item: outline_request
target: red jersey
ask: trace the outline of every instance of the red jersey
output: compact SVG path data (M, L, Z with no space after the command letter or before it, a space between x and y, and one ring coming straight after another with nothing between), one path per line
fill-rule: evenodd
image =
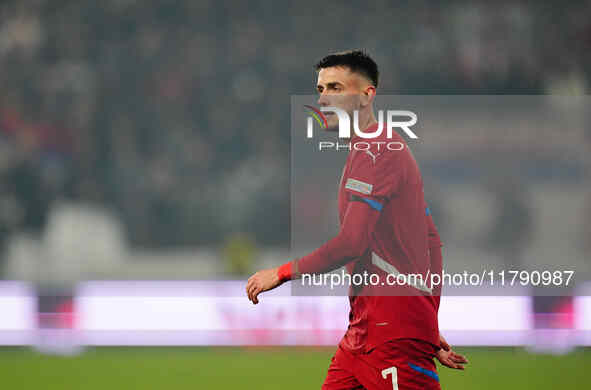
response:
M370 284L350 289L350 325L340 344L344 348L353 352L367 351L390 340L406 338L423 340L435 346L439 346L439 336L437 316L438 300L433 298L427 275L431 270L429 236L431 220L427 217L422 178L417 164L404 139L394 132L389 140L383 130L382 136L372 139L354 137L351 141L352 149L349 153L341 178L338 201L341 224L350 201L363 201L381 213L369 239L367 253L346 265L348 273L380 274L380 282L386 282L386 274L421 274L425 283L401 286L375 286ZM366 131L373 131L377 126Z
M426 342L425 348L438 348L439 338L437 315L441 290L439 286L430 286L429 274L441 273L442 264L439 235L428 212L424 198L422 177L416 162L404 140L395 132L389 140L385 131L381 136L368 140L358 137L351 139L351 148L339 184L339 213L341 228L338 235L310 254L281 266L278 270L279 280L288 280L302 274L324 273L346 264L349 274L378 275L378 282L372 277L367 284L351 287L350 292L350 325L340 344L344 348L352 352L365 352L388 341L399 339L417 339ZM407 277L407 284L394 283L400 276ZM374 125L365 131L372 132L378 127Z

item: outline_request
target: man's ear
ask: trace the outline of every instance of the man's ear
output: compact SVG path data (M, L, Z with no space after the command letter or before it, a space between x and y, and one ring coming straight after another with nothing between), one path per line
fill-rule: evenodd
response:
M372 104L375 96L376 94L376 89L373 85L369 84L362 90L361 95L361 106L364 107Z

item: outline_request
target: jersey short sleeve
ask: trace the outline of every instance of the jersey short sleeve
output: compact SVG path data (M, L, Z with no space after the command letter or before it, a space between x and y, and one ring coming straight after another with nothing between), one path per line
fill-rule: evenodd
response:
M383 206L388 200L397 194L404 179L404 151L396 151L356 150L352 160L350 170L346 177L345 186L345 190L353 196L358 197L376 202Z

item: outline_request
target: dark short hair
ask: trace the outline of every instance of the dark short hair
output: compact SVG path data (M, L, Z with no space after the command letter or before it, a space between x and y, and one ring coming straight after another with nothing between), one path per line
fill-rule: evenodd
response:
M318 71L325 68L340 66L347 67L352 72L360 74L369 79L377 89L379 74L378 67L375 61L365 52L361 50L350 50L331 54L323 58L315 65L315 69Z

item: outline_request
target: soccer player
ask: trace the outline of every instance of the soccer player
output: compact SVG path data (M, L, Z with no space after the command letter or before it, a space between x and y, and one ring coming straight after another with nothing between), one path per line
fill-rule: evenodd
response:
M325 273L345 265L349 273L378 274L381 281L386 281L388 275L442 273L441 241L424 200L422 177L416 162L402 137L395 132L388 138L384 129L376 139L364 139L352 132L351 147L342 173L338 196L340 227L339 234L313 252L276 268L259 271L248 279L246 290L249 299L257 305L259 294L305 274ZM332 359L322 390L350 389L440 389L434 358L450 368L463 369L466 359L453 351L439 332L437 317L441 288L419 280L412 283L385 286L371 284L350 288L350 303L349 326ZM378 84L378 69L376 63L363 51L347 51L326 56L316 65L318 100L320 106L338 107L352 116L357 110L359 128L367 134L379 128L372 106ZM326 114L327 129L338 129L338 117L334 114ZM405 147L386 148L388 141Z

